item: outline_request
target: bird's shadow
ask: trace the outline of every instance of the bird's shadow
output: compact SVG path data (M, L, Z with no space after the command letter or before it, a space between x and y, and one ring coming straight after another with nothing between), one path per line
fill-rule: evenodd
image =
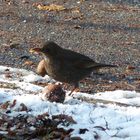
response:
M89 78L94 80L95 81L101 81L99 80L108 81L112 81L113 82L118 81L118 79L117 75L116 75L112 73L104 72L105 73L97 72L92 72L92 73L89 77Z

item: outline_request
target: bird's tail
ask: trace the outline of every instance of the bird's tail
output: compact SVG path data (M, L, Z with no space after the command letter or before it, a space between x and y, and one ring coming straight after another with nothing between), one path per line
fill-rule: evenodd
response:
M98 68L96 69L100 68L107 67L113 67L111 68L115 67L119 67L116 65L106 64L98 63L94 66L92 67L94 68Z

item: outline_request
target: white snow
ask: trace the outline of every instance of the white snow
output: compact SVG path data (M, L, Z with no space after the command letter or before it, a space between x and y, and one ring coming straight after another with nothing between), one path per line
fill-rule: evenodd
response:
M13 89L11 88L0 88L0 103L7 101L13 102L13 100L17 100L16 106L13 107L13 111L8 115L15 116L22 112L17 111L21 103L23 103L31 110L30 113L36 116L37 115L47 112L52 115L59 114L65 114L71 116L77 123L64 128L66 129L73 128L72 136L79 136L85 140L94 140L96 135L98 134L100 140L140 140L140 93L133 91L124 91L120 90L98 93L94 95L90 95L86 93L75 93L74 97L86 97L92 99L101 99L109 101L115 101L115 102L128 104L128 106L120 106L117 104L101 104L103 103L93 104L81 101L77 99L73 99L73 98L67 95L64 104L46 101L43 101L40 96L41 96L42 87L32 83L36 81L41 81L45 82L52 81L47 75L46 79L37 75L33 72L9 67L0 66L0 83L3 82L14 83L18 88ZM79 129L89 129L83 134L79 134ZM4 73L7 73L6 69L9 69L8 74L9 72L13 77L6 77ZM0 131L0 133L8 133L4 131ZM63 125L58 127L64 127ZM35 128L30 127L34 130ZM21 113L26 113L25 111ZM33 92L34 94L30 94Z

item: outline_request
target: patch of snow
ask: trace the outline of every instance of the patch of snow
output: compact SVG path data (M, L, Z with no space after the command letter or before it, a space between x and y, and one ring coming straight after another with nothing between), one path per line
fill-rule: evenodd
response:
M21 114L27 114L27 111L17 111L21 103L24 103L27 107L29 109L28 114L32 114L32 115L36 116L40 114L48 112L51 115L63 114L71 116L78 123L72 124L66 127L66 126L59 125L59 127L63 127L66 129L73 128L72 136L78 136L86 140L96 140L96 136L97 137L102 140L139 140L140 138L140 107L135 107L140 105L140 93L133 91L125 91L119 90L107 92L101 92L94 95L90 95L85 93L76 93L73 97L87 97L90 99L101 99L111 101L115 101L121 103L125 103L129 105L135 105L133 106L120 106L116 104L103 104L99 103L97 104L93 104L78 100L71 97L67 95L64 104L54 102L44 101L41 98L41 90L43 89L41 86L35 85L31 82L39 81L45 78L38 76L32 72L29 72L25 70L21 70L13 68L8 67L9 71L15 73L20 71L22 75L21 79L23 79L23 81L14 78L9 78L10 80L4 76L5 69L8 68L0 65L0 82L4 82L15 83L19 88L15 89L3 88L0 89L0 104L6 101L10 101L11 103L15 100L17 101L15 106L11 109L14 110L8 116L15 116ZM84 134L79 134L80 129L88 129ZM31 131L36 128L30 127ZM0 133L6 133L8 132L0 131ZM48 81L50 78L46 76ZM15 129L14 127L11 129Z

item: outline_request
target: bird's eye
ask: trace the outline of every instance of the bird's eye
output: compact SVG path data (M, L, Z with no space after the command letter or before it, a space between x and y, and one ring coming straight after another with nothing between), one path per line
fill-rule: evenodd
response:
M50 49L48 47L47 52L50 52Z

